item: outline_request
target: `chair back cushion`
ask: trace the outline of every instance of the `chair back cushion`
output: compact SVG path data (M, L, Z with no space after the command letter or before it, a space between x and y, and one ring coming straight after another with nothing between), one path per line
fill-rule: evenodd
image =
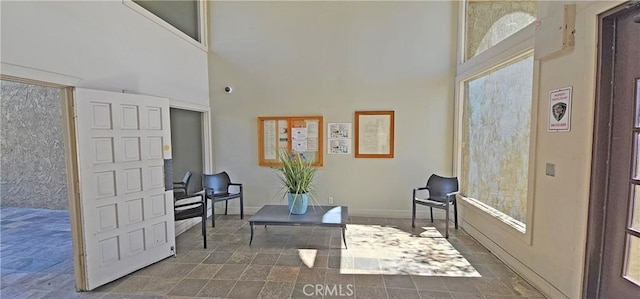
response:
M437 199L446 199L447 193L455 192L459 190L458 181L457 177L442 177L434 174L428 179L427 184L430 198Z
M206 191L207 195L211 195L211 190L213 190L213 195L221 195L228 194L228 190L230 182L230 178L226 172L221 172L216 174L203 174L203 180L202 178L203 187Z

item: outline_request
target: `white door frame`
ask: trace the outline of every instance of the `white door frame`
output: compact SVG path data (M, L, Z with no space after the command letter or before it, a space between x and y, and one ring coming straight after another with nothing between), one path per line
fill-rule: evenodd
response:
M10 81L34 85L46 86L60 89L61 93L62 119L63 124L65 159L67 193L69 208L73 256L75 284L77 290L86 289L85 270L82 257L85 256L83 240L83 232L81 224L81 206L79 200L78 169L76 146L76 133L73 118L73 87L66 84L70 83L74 84L80 81L74 78L46 72L9 65L3 63L0 79Z
M183 110L201 113L202 151L203 173L212 173L214 169L213 166L212 144L211 113L210 106L204 106L172 99L169 99L169 104L170 108L175 108ZM201 221L195 217L176 224L176 236L180 234ZM212 205L207 205L207 216L213 216L214 209Z

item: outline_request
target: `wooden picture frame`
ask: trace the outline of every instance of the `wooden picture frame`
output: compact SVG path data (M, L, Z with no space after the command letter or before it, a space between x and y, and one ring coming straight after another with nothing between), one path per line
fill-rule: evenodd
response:
M355 111L355 158L394 158L394 111Z

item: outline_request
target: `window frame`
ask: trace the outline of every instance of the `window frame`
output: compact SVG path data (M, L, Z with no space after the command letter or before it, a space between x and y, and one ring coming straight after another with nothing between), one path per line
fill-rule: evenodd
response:
M200 41L194 39L169 23L131 0L122 0L123 4L127 7L131 9L154 22L169 31L193 45L205 52L208 52L208 47L207 10L207 1L197 0L198 6L198 32L200 37Z
M531 23L519 31L479 54L465 61L464 59L466 35L466 0L459 5L457 66L455 82L454 125L454 174L460 178L463 185L464 178L460 175L462 171L462 156L464 121L465 82L475 79L511 63L525 56L533 54L535 36L536 22ZM485 204L461 194L459 195L464 208L472 211L481 217L483 221L499 227L510 235L528 244L532 244L533 210L535 194L536 156L536 143L538 114L539 62L534 56L531 110L527 192L526 209L526 226L518 225L508 220L513 218L504 219L498 215L504 213L492 208L487 209Z

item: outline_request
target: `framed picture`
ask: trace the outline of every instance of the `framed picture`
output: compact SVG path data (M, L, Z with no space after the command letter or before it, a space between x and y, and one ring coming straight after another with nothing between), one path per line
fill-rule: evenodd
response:
M355 158L394 158L394 111L355 111Z

